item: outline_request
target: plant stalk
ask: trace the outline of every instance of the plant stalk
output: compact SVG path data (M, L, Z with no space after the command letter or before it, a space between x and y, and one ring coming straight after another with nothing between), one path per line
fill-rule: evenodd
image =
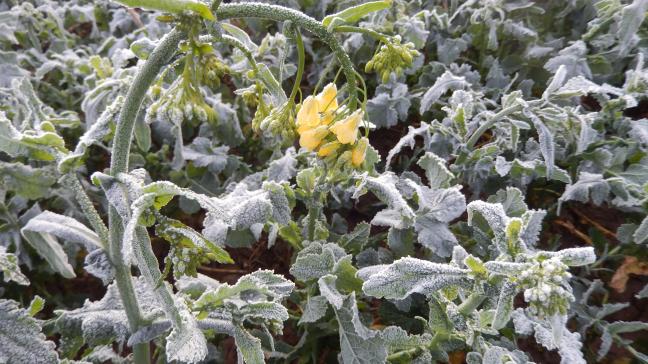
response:
M358 100L357 95L356 74L352 63L348 55L333 33L329 32L326 27L323 26L321 22L298 11L282 6L259 3L241 2L243 3L222 4L216 9L212 8L216 13L216 17L220 20L224 20L234 18L259 18L272 20L280 22L289 20L299 27L307 30L320 39L329 46L337 58L345 75L349 88L348 87L350 97L349 108L354 110L357 105Z
M138 72L127 93L125 102L120 113L113 142L110 171L111 175L116 177L121 173L128 173L128 163L130 150L136 118L148 90L161 70L176 52L180 41L185 38L184 32L175 29L165 36ZM109 257L115 268L115 278L126 313L131 331L136 332L144 322L133 287L130 267L125 264L122 254L123 234L123 221L116 209L111 206L109 210ZM133 350L136 363L150 363L149 343L136 344Z

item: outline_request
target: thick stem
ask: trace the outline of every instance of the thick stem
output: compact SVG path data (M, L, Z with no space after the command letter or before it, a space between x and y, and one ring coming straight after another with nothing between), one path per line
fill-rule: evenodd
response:
M329 32L320 22L298 11L285 7L260 3L243 3L225 4L221 4L216 11L216 15L219 20L223 20L233 18L259 18L268 19L280 22L288 20L292 22L297 26L307 30L320 39L329 46L339 61L347 80L350 97L349 108L354 109L357 103L357 93L356 76L352 62L340 43L335 37L333 33Z
M176 52L179 43L185 36L184 32L175 29L170 33L166 35L137 74L127 93L126 100L120 113L113 143L111 162L111 175L116 176L120 173L128 172L128 162L134 127L136 118L147 91L161 70ZM111 207L109 211L109 232L110 238L109 255L115 269L115 278L126 313L131 331L135 332L144 323L133 287L130 267L125 264L122 254L123 232L123 221L115 208ZM134 348L135 362L140 363L148 363L150 359L148 343L137 344Z
M469 295L467 299L458 306L458 310L462 315L467 316L473 312L486 298L486 294L474 292Z

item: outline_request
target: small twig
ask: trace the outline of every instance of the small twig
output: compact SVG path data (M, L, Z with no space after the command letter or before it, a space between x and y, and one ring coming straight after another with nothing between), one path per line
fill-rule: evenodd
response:
M131 15L133 21L139 29L144 27L144 25L142 22L138 12L133 8L127 8L127 12Z
M203 271L208 273L212 273L216 274L220 273L235 274L245 274L250 273L247 271L242 269L228 268L222 268L202 267L198 267L198 270Z
M563 227L568 230L569 230L569 232L577 236L589 245L592 245L593 243L592 239L586 234L585 234L574 227L574 226L571 222L559 220L555 220L555 223Z
M583 213L574 208L570 208L570 210L587 222L589 223L602 233L608 237L614 240L618 240L618 239L615 233L606 228Z

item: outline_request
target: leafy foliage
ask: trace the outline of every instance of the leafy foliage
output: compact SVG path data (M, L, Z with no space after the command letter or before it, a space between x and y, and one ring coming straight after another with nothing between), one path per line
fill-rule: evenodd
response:
M646 0L546 1L279 1L275 4L189 0L52 1L31 0L0 3L0 272L0 362L282 362L401 363L455 362L458 356L471 364L543 361L554 351L563 363L584 363L620 356L648 362L640 335L648 326L643 320L648 293L645 245L648 240L648 89Z

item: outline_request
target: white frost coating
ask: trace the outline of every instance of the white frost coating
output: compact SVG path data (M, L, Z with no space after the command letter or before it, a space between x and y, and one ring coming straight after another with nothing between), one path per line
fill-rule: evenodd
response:
M455 176L447 169L445 160L444 160L432 152L426 152L425 155L420 158L417 164L425 170L425 174L428 180L429 186L433 189L449 187L451 181Z
M296 166L297 164L297 159L295 157L296 153L294 147L291 147L286 150L285 155L271 162L266 172L269 181L280 182L287 181L291 179L296 176L297 172Z
M531 263L520 263L501 261L489 261L483 264L488 271L493 273L510 276L514 276L531 267Z
M377 177L372 177L365 174L361 177L361 182L353 196L356 200L364 187L371 191L383 202L390 208L379 212L371 223L375 225L383 220L379 218L384 216L387 211L392 211L395 213L389 213L389 218L399 221L393 225L398 228L405 228L411 225L411 221L415 218L415 213L398 190L396 186L399 180L397 176L391 172L387 172Z
M560 331L561 335L557 341L554 337L550 323L544 320L538 320L531 318L525 314L523 308L518 308L512 314L515 331L519 334L528 336L534 334L536 342L549 350L557 349L561 357L561 364L585 364L586 362L581 351L582 345L579 334L570 332L564 326L564 321L562 321L563 327Z
M468 225L473 226L475 225L475 216L481 216L485 221L493 232L494 234L496 244L500 249L506 246L505 242L506 236L506 227L508 224L509 219L506 215L503 205L499 203L489 203L482 201L473 201L467 205L468 219Z
M234 336L238 354L239 356L239 363L244 362L247 364L264 364L265 362L260 339L255 337L242 327L236 325L234 332Z
M326 297L320 295L320 296L309 297L304 308L303 307L303 312L298 324L307 323L311 323L316 322L325 315L328 307Z
M462 89L470 85L463 76L455 76L451 71L445 71L441 76L436 79L435 84L426 91L421 100L419 113L422 114L426 112L443 94L449 90L455 90Z
M39 321L30 316L27 310L20 308L15 301L2 299L0 302L0 363L7 363L54 364L59 362L55 343L47 340L41 332L41 326Z
M523 222L520 234L520 239L529 247L534 247L538 241L540 233L542 229L542 221L546 215L546 210L527 210L522 216L522 220Z
M316 279L333 272L335 264L347 255L346 252L335 243L328 243L322 244L319 242L311 242L308 246L298 253L297 257L290 269L290 273L298 280L305 281Z
M62 239L70 242L84 245L88 251L103 247L97 234L73 218L48 211L45 211L33 218L24 226L22 230L43 233L48 233Z
M63 251L62 247L55 237L47 233L42 233L25 230L24 229L20 231L29 244L36 250L39 255L45 259L53 270L66 278L75 278L74 268L69 264L67 254Z
M580 247L578 248L571 248L565 249L555 252L544 252L541 254L553 257L557 257L565 264L569 266L579 266L591 264L596 261L596 255L593 247Z
M181 320L181 325L175 326L171 332L167 337L166 350L168 357L171 361L177 361L189 363L196 363L201 361L207 356L207 343L204 335L198 326L194 318L182 299L176 298L175 306L178 310Z
M447 286L465 286L471 281L468 275L469 271L446 264L440 264L409 257L402 258L387 266L387 268L368 277L363 286L363 290L365 294L377 297L382 297L390 299L403 299L413 293L419 293L427 295Z
M425 136L426 141L429 137L424 134L429 131L429 124L421 121L421 126L417 128L411 127L413 126L408 126L408 133L398 141L396 145L389 151L387 156L385 165L386 170L389 170L389 167L394 156L397 154L405 147L413 148L415 144L415 137L421 135Z

